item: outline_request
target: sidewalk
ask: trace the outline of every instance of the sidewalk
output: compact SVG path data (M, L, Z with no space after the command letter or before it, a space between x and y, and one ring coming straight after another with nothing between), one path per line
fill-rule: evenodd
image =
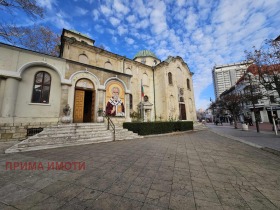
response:
M216 126L215 124L209 123L205 125L213 131L213 132L225 137L226 137L245 143L255 147L261 148L265 150L268 150L276 154L280 155L280 133L279 131L279 135L275 135L274 131L272 131L272 125L268 123L264 123L260 124L260 133L257 133L255 125L253 126L249 126L249 130L244 132L241 128L241 124L238 124L238 129L234 129L234 126L229 124L230 123L224 123L222 127L221 125Z

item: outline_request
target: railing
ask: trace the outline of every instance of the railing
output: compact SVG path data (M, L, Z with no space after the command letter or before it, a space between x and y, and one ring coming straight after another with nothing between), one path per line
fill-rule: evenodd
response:
M109 116L104 115L105 118L107 118L107 130L110 130L110 126L112 128L113 132L113 141L115 141L115 132L116 134L115 130L115 126L113 122L112 121Z

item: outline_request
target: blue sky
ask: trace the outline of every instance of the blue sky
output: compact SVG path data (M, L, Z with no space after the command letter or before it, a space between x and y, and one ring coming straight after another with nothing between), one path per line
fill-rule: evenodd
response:
M195 73L193 77L195 94L196 109L205 108L210 104L209 99L214 97L211 71L214 65L238 62L245 60L244 50L251 50L253 45L259 47L265 39L273 39L280 35L280 0L173 0L62 0L38 0L39 4L46 10L45 18L37 20L38 24L47 25L60 34L63 28L76 30L89 36L96 41L95 46L103 46L109 51L132 59L139 50L148 49L154 52L163 61L169 55L182 57L188 65L191 71ZM19 16L16 21L18 24L25 25L34 24L30 19L24 19Z

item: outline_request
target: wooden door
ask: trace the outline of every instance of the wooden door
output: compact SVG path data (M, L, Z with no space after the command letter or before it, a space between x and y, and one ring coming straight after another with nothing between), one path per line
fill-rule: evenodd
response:
M78 123L83 122L84 109L84 105L85 91L81 90L75 90L75 94L74 111L74 123Z
M186 120L186 113L185 104L179 104L180 114L180 120Z
M94 89L92 93L92 97L91 112L91 121L94 122L95 116L95 91Z

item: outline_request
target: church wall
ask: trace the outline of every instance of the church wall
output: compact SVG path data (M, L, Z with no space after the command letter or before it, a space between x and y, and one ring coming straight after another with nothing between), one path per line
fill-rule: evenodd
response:
M134 60L141 63L144 61L146 62L143 64L150 66L154 66L160 63L160 60L153 57L148 57L142 58L144 57L139 57ZM156 64L155 62L156 60Z
M162 121L167 120L167 107L168 109L166 102L167 97L166 96L167 81L166 80L166 66L162 65L161 67L157 67L155 70L155 90L156 112L156 120L158 121Z
M194 97L192 81L192 76L189 70L186 65L182 64L181 59L175 58L165 65L165 67L160 63L161 68L164 68L164 74L164 78L161 78L161 81L165 81L166 89L163 84L159 82L159 86L162 90L166 90L164 94L162 94L161 101L165 103L167 107L161 107L161 105L158 105L161 112L165 120L171 119L178 120L180 111L179 108L179 88L183 88L183 93L184 103L186 107L186 114L187 120L191 120L191 121L196 119L195 107L194 102ZM169 84L168 77L168 72L172 73L172 85ZM190 89L187 88L187 78L190 82ZM159 92L157 90L157 95Z
M93 46L86 45L78 42L71 44L69 42L65 42L65 44L63 56L65 59L73 60L74 61L79 62L79 56L81 55L85 55L88 59L88 63L85 63L94 66L111 70L122 73L124 73L124 68L125 58L108 52L100 48Z
M0 44L0 123L0 141L17 140L26 138L27 128L33 128L44 127L58 123L59 117L59 108L60 100L56 100L60 97L61 82L65 82L64 78L65 66L65 60L19 48L3 44ZM50 104L31 104L31 97L33 86L35 72L41 70L51 73L52 80L50 98Z
M133 77L131 79L131 92L133 96L133 108L130 112L138 112L139 110L138 106L141 101L141 79L144 91L144 95L147 95L150 103L154 104L153 82L153 72L151 67L145 65L134 63L132 65L132 73ZM152 120L154 117L154 109L152 109ZM143 97L142 100L143 102Z
M30 121L46 122L53 121L58 121L60 108L61 86L59 75L53 70L45 67L30 67L23 72L21 82L19 83L18 92L15 111L15 122ZM35 74L40 71L44 71L49 73L51 77L51 85L49 99L49 104L35 103L31 102L33 88L34 78Z

